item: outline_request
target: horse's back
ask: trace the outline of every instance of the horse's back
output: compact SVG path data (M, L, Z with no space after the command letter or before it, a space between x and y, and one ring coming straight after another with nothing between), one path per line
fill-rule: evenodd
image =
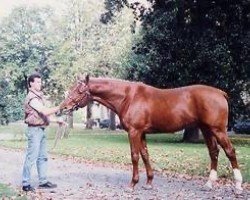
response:
M159 89L138 83L131 107L130 113L134 122L139 122L136 124L146 124L146 127L151 130L164 131L174 131L182 129L189 125L201 123L208 126L223 127L227 126L228 108L226 97L226 93L216 88L203 85L195 85L171 89Z

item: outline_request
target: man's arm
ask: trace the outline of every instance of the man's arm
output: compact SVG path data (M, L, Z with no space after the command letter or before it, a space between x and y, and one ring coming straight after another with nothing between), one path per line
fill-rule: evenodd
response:
M60 110L60 107L58 106L50 108L45 107L37 98L33 98L35 99L32 99L29 103L30 106L40 113L41 113L46 116L49 116L55 113Z
M64 121L62 117L57 117L53 115L49 117L50 122L55 122L59 124L60 125L67 125L67 122Z

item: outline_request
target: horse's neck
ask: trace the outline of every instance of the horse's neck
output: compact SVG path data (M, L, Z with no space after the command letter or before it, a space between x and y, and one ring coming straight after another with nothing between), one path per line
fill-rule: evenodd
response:
M91 82L90 83L90 91L93 97L93 100L98 102L107 107L119 115L119 114L122 110L123 106L123 102L126 97L124 86L120 85L121 84L117 85L111 81L103 80L104 81L99 80L95 80Z

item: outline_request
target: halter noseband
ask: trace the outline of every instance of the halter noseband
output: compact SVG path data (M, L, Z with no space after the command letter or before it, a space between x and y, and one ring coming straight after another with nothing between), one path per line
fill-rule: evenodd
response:
M86 94L82 95L83 92L80 92L78 88L77 94L78 93L81 97L80 99L77 103L72 97L68 96L69 99L73 101L74 104L75 102L75 105L69 110L71 111L78 110L80 107L80 103L84 100L82 99L87 98L87 102L90 98L91 100L91 95L89 91L89 87L85 92L85 93Z

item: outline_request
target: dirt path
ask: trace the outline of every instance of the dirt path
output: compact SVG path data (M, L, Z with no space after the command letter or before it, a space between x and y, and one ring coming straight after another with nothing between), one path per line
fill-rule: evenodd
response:
M55 199L82 200L87 199L102 200L109 199L121 200L125 199L142 200L175 200L190 199L194 200L203 199L250 199L250 193L249 188L244 190L243 194L236 196L233 191L233 186L229 183L216 188L212 191L205 191L201 189L203 184L205 183L205 180L187 180L180 178L169 177L158 174L155 175L154 184L154 189L150 190L146 190L142 187L145 182L145 172L140 172L140 181L135 190L136 191L130 192L126 191L126 187L131 177L131 171L108 167L103 167L90 164L76 162L72 159L61 158L56 156L50 155L48 176L50 181L58 184L58 188L51 190L41 190L37 189L35 193L28 195L30 199ZM19 190L21 189L21 175L24 156L24 152L20 151L10 150L1 148L0 151L0 182L11 185ZM32 184L36 187L38 186L36 171L34 167Z

